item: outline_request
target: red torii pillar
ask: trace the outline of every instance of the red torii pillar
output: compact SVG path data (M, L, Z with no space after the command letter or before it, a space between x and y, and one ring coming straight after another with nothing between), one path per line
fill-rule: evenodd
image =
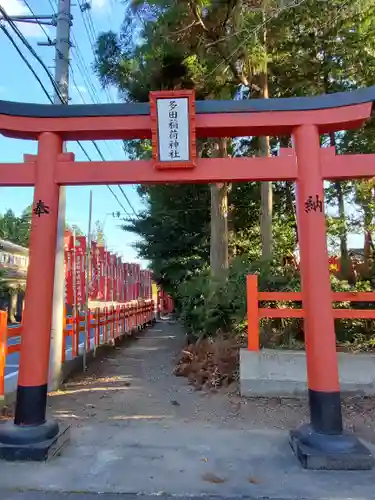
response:
M293 138L298 166L297 195L298 226L303 304L305 312L304 326L307 368L308 389L311 423L291 432L291 444L297 455L305 466L315 468L313 464L327 465L327 460L336 465L348 452L352 455L370 455L357 439L343 434L338 364L336 348L336 338L332 305L332 295L328 264L328 255L326 237L326 225L324 209L324 189L321 162L320 136L317 125L302 125L294 130ZM358 466L353 457L353 467ZM320 451L325 458L319 457ZM310 206L311 200L314 208Z
M305 313L304 326L310 422L290 432L290 444L303 466L310 469L363 470L371 469L373 465L372 453L352 434L343 433L343 426L336 338L332 301L324 205L324 179L337 177L348 178L349 168L354 166L353 161L355 157L359 162L366 163L370 158L358 155L336 156L333 148L320 148L320 134L318 125L311 123L298 126L292 131L293 149L283 149L282 154L290 154L296 158L298 171L296 204L297 208L297 219L300 254L301 286ZM354 178L357 173L368 171L366 165L357 164L352 170Z
M62 140L57 134L45 132L40 135L38 142L38 152L36 158L27 155L25 160L31 170L35 164L35 185L31 226L29 264L24 307L16 407L14 423L0 426L0 458L12 460L46 460L51 450L63 446L68 438L67 428L61 429L55 420L46 420L46 410L47 400L53 289L59 198L59 186L55 180L55 171L59 155L62 151Z

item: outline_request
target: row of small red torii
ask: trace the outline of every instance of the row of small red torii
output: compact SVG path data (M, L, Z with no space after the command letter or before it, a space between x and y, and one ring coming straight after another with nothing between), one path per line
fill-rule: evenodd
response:
M151 270L142 270L140 265L136 263L123 263L121 258L106 250L104 246L98 245L96 241L92 241L90 251L89 287L88 298L92 301L99 301L123 303L141 298L146 299L152 299ZM86 274L87 240L86 236L74 236L72 232L66 230L64 245L65 277L65 304L69 306L75 305L79 307L85 305L87 280Z

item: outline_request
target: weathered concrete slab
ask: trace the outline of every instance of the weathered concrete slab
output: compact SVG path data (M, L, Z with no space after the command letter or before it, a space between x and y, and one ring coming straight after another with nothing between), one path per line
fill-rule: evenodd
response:
M298 351L263 349L257 353L242 349L240 353L240 387L241 395L246 396L289 397L306 395L307 388L306 357L304 352ZM359 395L375 395L375 355L360 353L361 354L338 353L341 389L343 393Z
M107 493L83 493L45 492L36 491L20 492L5 492L0 490L0 498L3 500L155 500L155 495L120 494L122 495ZM158 500L173 500L173 498L177 498L180 500L225 500L227 497L215 496L190 496L186 495L177 497L166 495L157 495ZM262 496L238 497L242 500L270 500ZM273 500L290 500L286 497L283 497ZM320 497L313 500L323 500ZM343 500L347 500L345 497Z
M215 495L228 498L243 497L263 498L314 499L321 498L343 500L349 498L366 499L375 497L375 472L319 472L302 470L288 443L288 433L281 431L247 431L177 423L166 425L155 423L123 422L99 424L72 429L71 443L61 456L46 464L34 463L0 463L0 486L6 490L31 490L77 492L139 494L192 496Z
M45 492L36 491L20 492L5 492L0 490L0 498L3 500L155 500L155 495L149 495L125 494L121 495L108 493L83 493ZM189 496L187 495L175 497L167 495L157 495L158 500L171 500L176 497L180 500L225 500L226 497L216 496ZM242 500L270 500L265 497L261 496L239 497ZM286 497L283 497L273 500L290 500ZM323 500L320 497L313 500ZM347 500L345 497L343 500Z

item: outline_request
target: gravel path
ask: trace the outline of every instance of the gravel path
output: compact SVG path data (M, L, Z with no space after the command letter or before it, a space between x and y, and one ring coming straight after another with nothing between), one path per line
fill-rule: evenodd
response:
M67 421L75 426L85 425L90 422L105 422L120 426L131 420L157 421L166 426L170 420L207 425L224 426L239 429L292 429L308 418L308 408L305 400L272 398L242 399L238 395L236 386L216 393L197 391L189 385L187 379L175 377L172 372L185 341L185 336L180 326L174 322L163 321L139 335L137 339L125 342L120 347L107 349L105 355L92 362L87 373L75 376L59 391L51 394L49 399L50 411L56 418ZM371 398L356 398L344 401L344 415L346 424L367 439L375 443L375 400Z

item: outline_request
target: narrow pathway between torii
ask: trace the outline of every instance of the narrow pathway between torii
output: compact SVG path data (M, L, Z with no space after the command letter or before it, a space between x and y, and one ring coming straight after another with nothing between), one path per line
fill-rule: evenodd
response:
M238 397L236 385L215 393L197 391L189 385L187 379L174 376L173 370L185 343L185 335L180 325L176 322L167 320L159 322L152 328L140 333L138 340L132 340L115 349L109 348L105 355L92 362L86 375L79 374L71 379L59 392L50 395L49 410L51 416L68 422L75 427L102 422L121 426L130 421L153 421L165 426L171 423L186 423L193 422L199 425L224 426L239 429L282 429L289 430L308 418L307 402L295 399L259 398L250 400ZM355 398L344 402L344 416L347 427L354 427L356 431L375 443L375 405L373 399Z
M237 387L233 386L226 390L221 389L219 393L209 393L202 391L197 391L189 385L187 379L174 376L173 370L185 342L185 335L178 323L166 320L158 323L151 329L139 334L139 338L114 349L109 348L105 356L92 363L86 376L78 375L66 384L62 390L50 395L50 416L66 421L78 428L88 423L92 424L101 422L121 426L130 421L150 421L157 422L164 427L172 423L194 423L198 425L223 425L239 429L292 428L308 415L304 402L272 400L267 399L249 400L242 399L237 396Z
M350 473L308 472L301 469L288 444L287 429L292 428L307 417L306 403L294 400L242 400L235 394L236 388L213 394L195 391L184 378L178 378L172 375L175 362L186 339L178 323L163 321L139 335L138 339L116 349L110 348L106 354L92 363L86 375L77 375L58 392L49 397L49 414L72 424L71 442L61 456L46 463L2 463L0 468L0 497L9 498L1 489L106 493L131 493L189 495L245 496L293 499L340 498L373 498L374 471ZM374 410L367 411L366 418L357 409L366 401L346 402L345 413L346 421L371 437L374 429Z

